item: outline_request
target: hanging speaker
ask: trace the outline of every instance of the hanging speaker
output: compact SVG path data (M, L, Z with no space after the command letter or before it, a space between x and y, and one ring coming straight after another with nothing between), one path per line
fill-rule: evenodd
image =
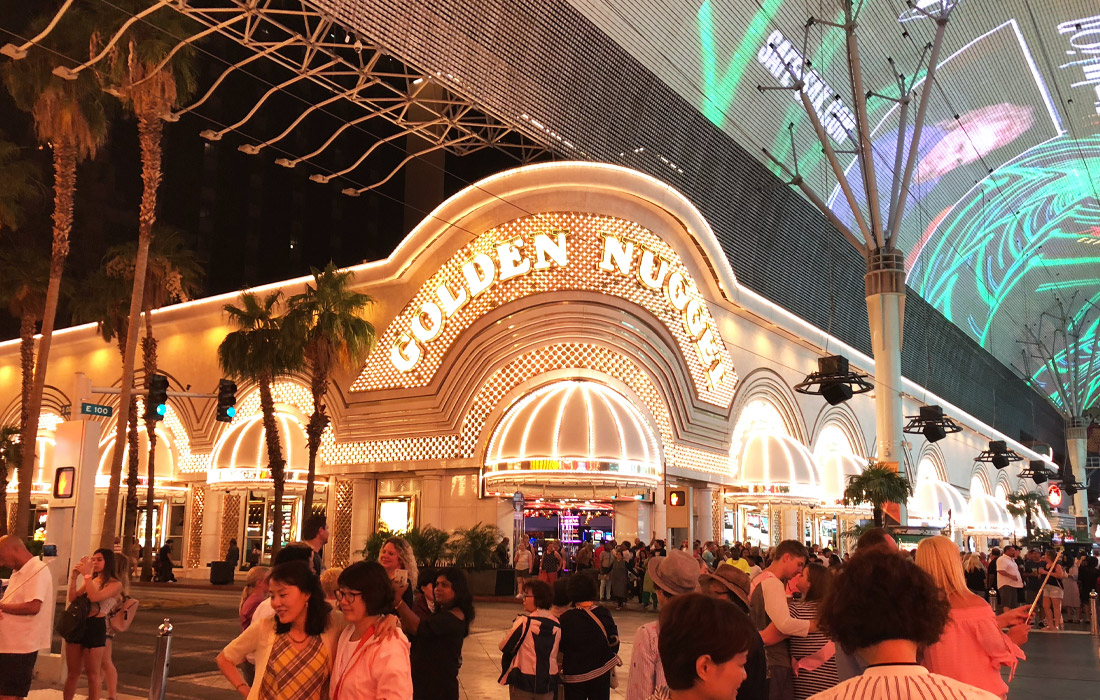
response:
M844 402L852 398L853 394L852 388L848 384L837 382L823 383L820 392L822 397L831 405L835 406Z

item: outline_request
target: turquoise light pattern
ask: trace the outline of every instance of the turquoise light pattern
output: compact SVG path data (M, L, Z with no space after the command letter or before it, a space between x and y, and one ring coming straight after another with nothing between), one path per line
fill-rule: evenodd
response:
M1089 180L1089 173L1100 173L1100 134L1076 140L1064 135L1034 148L1000 168L960 200L944 218L921 253L918 268L912 271L907 282L949 319L970 333L982 345L1001 358L1020 357L1014 327L1034 321L1042 311L1052 310L1056 296L1066 302L1074 289L1079 297L1097 299L1100 294L1100 206L1095 198L1096 185ZM1092 323L1079 351L1090 358L1096 342L1096 322ZM1100 376L1100 366L1091 368L1090 383L1093 399ZM1050 377L1040 371L1033 378L1044 388ZM1061 405L1054 392L1051 398Z

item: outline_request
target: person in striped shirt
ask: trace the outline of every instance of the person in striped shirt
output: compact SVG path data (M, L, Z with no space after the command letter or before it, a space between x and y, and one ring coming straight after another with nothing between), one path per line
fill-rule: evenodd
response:
M852 558L836 579L832 590L822 605L819 625L848 653L858 652L868 665L862 674L812 696L810 700L854 700L868 698L880 700L997 700L997 696L989 692L929 671L918 663L918 649L935 643L943 633L949 617L950 607L945 595L929 575L907 557L883 548L877 548Z

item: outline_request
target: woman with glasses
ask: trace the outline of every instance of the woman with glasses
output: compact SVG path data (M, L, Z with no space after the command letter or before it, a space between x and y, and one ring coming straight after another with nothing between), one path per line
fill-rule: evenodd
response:
M375 562L357 562L343 570L338 578L335 597L348 625L339 636L330 683L330 700L410 700L413 696L409 641L399 629L391 634L382 634L386 616L393 608L394 594L390 578L384 567Z
M532 579L524 582L522 589L524 614L517 616L511 628L500 641L499 648L503 653L502 661L503 671L499 679L499 684L509 686L509 700L554 700L557 694L558 656L561 634L560 621L549 611L553 604L553 592L551 586L543 581Z

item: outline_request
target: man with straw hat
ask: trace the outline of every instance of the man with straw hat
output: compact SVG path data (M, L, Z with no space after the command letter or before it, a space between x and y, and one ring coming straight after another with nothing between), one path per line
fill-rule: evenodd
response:
M750 580L748 575L737 567L728 563L721 563L713 574L705 572L699 576L699 590L706 595L731 601L737 609L738 613L751 623L749 615L749 602ZM767 664L763 641L760 633L756 632L750 642L747 658L744 668L748 676L738 689L737 700L768 700ZM772 627L769 632L774 634L777 642L780 635Z

